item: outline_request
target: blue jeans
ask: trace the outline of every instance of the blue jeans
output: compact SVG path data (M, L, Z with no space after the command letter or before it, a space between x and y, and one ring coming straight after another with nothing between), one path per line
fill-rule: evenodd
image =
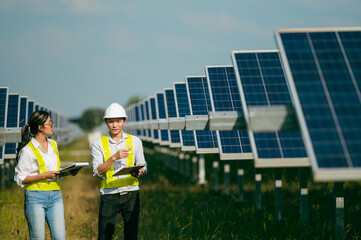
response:
M26 190L25 193L24 210L26 219L28 224L30 239L45 239L45 219L49 227L52 239L65 239L65 229L64 208L62 195L60 190L48 191Z

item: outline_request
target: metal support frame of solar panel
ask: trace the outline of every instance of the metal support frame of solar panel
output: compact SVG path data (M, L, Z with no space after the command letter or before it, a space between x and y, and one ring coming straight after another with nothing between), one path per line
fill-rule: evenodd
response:
M189 103L189 97L187 92L186 83L184 82L175 82L174 81L173 86L175 97L177 116L179 118L185 118L186 115L190 115L191 113ZM185 130L180 130L181 136L181 150L184 151L194 151L196 150L195 143L195 137L193 131Z
M175 100L174 92L172 88L164 88L165 98L166 114L169 122L171 119L172 118L177 118L177 114ZM180 130L175 130L169 129L170 143L169 147L174 148L181 148L181 143Z
M269 50L265 51L232 51L232 58L239 88L240 90L244 115L247 123L249 136L255 163L255 167L305 167L310 166L302 137L298 129L294 130L275 132L253 132L249 125L250 108L256 106L265 106L269 107L282 105L289 108L293 107L291 98L280 59L278 50ZM266 123L269 120L265 118Z
M205 68L210 95L211 103L213 112L228 112L226 111L235 112L242 112L242 107L239 88L237 82L233 65L227 65L223 66L206 66ZM221 160L249 160L253 159L252 151L249 140L247 130L233 130L231 131L217 131L217 137Z
M169 145L170 143L170 141L168 129L168 122L166 114L165 103L164 92L157 92L156 95L156 105L157 113L159 124L159 136L160 140L159 144L162 145Z
M207 115L208 117L208 112L212 111L212 109L209 95L209 91L206 76L186 76L185 78L187 90L189 98L190 111L191 115ZM202 130L194 130L195 138L195 145L197 154L215 153L219 153L217 137L216 131Z
M275 34L276 40L284 66L287 78L295 105L295 109L312 167L314 181L338 181L361 180L361 95L360 91L361 79L360 61L361 57L361 27L350 28L306 29L291 29L277 30Z

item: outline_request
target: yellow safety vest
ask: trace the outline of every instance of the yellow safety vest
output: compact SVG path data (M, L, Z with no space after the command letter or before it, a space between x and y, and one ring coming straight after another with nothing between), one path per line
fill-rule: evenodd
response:
M139 185L138 179L134 177L129 174L124 178L115 179L113 175L114 173L114 169L113 164L108 171L106 173L106 180L101 180L101 188L115 188L131 186L135 186ZM133 140L131 135L127 134L126 133L127 138L125 138L126 148L130 149L130 153L126 159L127 167L135 165L134 164L134 155ZM109 143L108 136L107 134L101 137L101 141L103 152L104 158L104 162L110 158L112 156Z
M27 184L26 190L35 190L44 191L59 190L60 188L59 180L56 176L56 180L52 182L48 182L47 179L39 180L39 181ZM38 161L40 174L47 172L46 165L42 156L39 149L35 149L31 141L26 145L28 145L36 157ZM57 169L59 172L60 168L60 160L58 150L56 144L54 140L49 139L50 143L54 150L57 156Z

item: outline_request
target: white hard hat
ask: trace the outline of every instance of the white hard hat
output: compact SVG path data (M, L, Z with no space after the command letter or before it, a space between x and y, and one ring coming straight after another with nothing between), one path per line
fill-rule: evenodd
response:
M111 103L107 108L105 112L104 119L113 118L127 118L126 112L125 110L120 104L116 103Z

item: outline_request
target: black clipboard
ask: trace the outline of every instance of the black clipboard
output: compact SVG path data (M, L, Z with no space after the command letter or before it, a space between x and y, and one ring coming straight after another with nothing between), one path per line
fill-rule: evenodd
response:
M60 174L57 175L61 177L64 176L66 176L72 174L69 172L74 171L78 169L80 170L82 167L89 166L89 163L87 162L76 162L66 167L59 170Z
M129 174L134 171L137 171L142 168L146 166L145 164L141 165L137 165L128 167L124 167L120 169L113 174L113 176L125 175Z

